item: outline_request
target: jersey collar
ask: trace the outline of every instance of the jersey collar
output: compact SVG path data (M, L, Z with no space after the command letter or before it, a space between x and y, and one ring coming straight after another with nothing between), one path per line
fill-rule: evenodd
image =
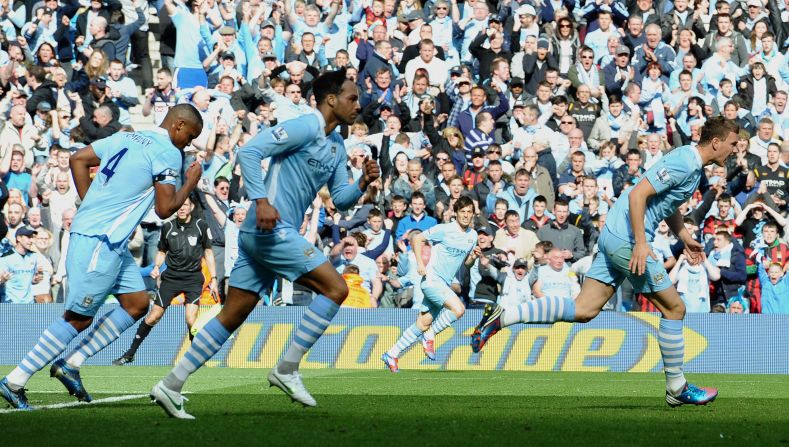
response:
M326 126L326 122L322 114L319 110L315 109L313 112L317 117L319 122L320 130L320 134L323 139L327 138L328 136L325 131Z
M698 146L694 146L692 151L695 159L699 168L703 168L703 163L699 150Z

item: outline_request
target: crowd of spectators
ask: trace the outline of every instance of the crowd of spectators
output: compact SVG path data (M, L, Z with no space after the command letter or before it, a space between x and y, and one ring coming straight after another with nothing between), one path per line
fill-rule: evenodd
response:
M411 307L418 276L410 243L418 233L453 218L453 204L462 195L473 199L482 258L458 273L453 289L472 307L498 301L507 306L544 295L574 297L596 251L596 239L610 209L625 190L672 148L697 143L704 120L719 113L740 123L738 150L723 166L708 166L697 193L680 208L687 228L707 246L705 263L690 266L666 224L661 224L653 246L691 312L789 313L789 247L786 242L789 192L789 55L789 14L785 0L499 0L426 0L158 0L0 0L0 201L4 256L0 260L4 303L61 302L69 281L79 281L80 272L64 271L71 221L80 203L70 174L69 156L95 140L132 128L132 118L140 115L156 126L174 103L191 103L203 114L204 130L186 151L185 166L195 160L203 165L203 178L193 198L196 214L208 221L218 278L228 278L238 251L238 228L246 215L245 189L235 155L239 147L264 129L313 110L312 80L323 71L341 69L359 86L361 111L357 123L337 129L344 136L351 180L360 178L365 157L377 160L383 175L349 212L338 211L324 189L303 218L302 232L345 276L352 294L347 303L360 307ZM152 211L128 242L144 273L154 263L162 222ZM267 305L308 304L313 295L297 284L280 281L261 301ZM625 283L606 307L615 310L655 310ZM151 33L157 42L162 67L152 66L148 45Z

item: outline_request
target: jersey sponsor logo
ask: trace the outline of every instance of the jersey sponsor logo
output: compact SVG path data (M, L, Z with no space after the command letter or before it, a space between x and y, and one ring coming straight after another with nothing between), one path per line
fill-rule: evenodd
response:
M323 163L319 160L313 158L309 158L311 159L308 159L308 165L313 168L317 170L322 172L329 173L333 171L333 166L328 164Z
M658 171L657 176L658 180L663 183L667 183L669 182L671 177L667 169L666 168L662 168Z
M199 239L195 236L188 236L188 238L187 238L190 245L191 246L195 246L197 243L197 239Z
M280 142L287 140L288 136L288 135L284 127L280 126L272 131L272 136L275 141Z

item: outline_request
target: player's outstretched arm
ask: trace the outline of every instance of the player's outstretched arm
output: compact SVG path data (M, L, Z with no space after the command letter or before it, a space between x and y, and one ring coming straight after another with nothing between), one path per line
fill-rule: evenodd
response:
M344 162L338 165L328 183L330 187L331 195L334 203L337 208L341 210L346 210L355 205L359 198L369 185L377 180L380 176L380 170L376 161L367 157L364 162L362 176L357 183L349 184L347 172Z
M69 162L72 173L75 186L80 199L83 201L91 184L90 168L99 166L101 161L91 145L90 145L74 153L70 158Z
M646 269L647 257L650 256L654 259L657 259L646 239L645 226L644 221L647 201L657 193L649 181L641 181L629 192L629 197L631 228L635 242L633 248L631 259L629 265L630 271L638 275L643 275Z
M162 219L166 219L173 215L183 204L188 197L195 188L201 177L202 173L202 169L199 162L193 162L186 171L183 186L177 191L173 183L158 181L154 183L155 191L155 211L158 217Z

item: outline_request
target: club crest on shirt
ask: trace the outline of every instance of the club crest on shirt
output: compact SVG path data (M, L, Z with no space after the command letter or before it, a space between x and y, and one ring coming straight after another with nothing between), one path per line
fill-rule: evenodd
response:
M663 183L668 183L670 180L670 175L667 169L666 168L662 168L658 171L657 176L658 180Z
M92 305L93 301L93 296L85 296L83 299L82 306L85 307Z
M657 284L661 282L665 279L665 275L662 273L658 273L654 275L653 276L653 282Z
M198 238L195 236L188 236L188 238L187 238L190 245L191 246L195 246Z
M336 155L337 150L337 146L336 145L332 145L331 148L331 153L332 155Z
M288 138L288 135L284 128L280 126L272 131L272 136L276 142L281 142Z
M311 258L315 256L315 249L312 247L307 247L309 248L305 248L303 252L304 256L308 258Z

